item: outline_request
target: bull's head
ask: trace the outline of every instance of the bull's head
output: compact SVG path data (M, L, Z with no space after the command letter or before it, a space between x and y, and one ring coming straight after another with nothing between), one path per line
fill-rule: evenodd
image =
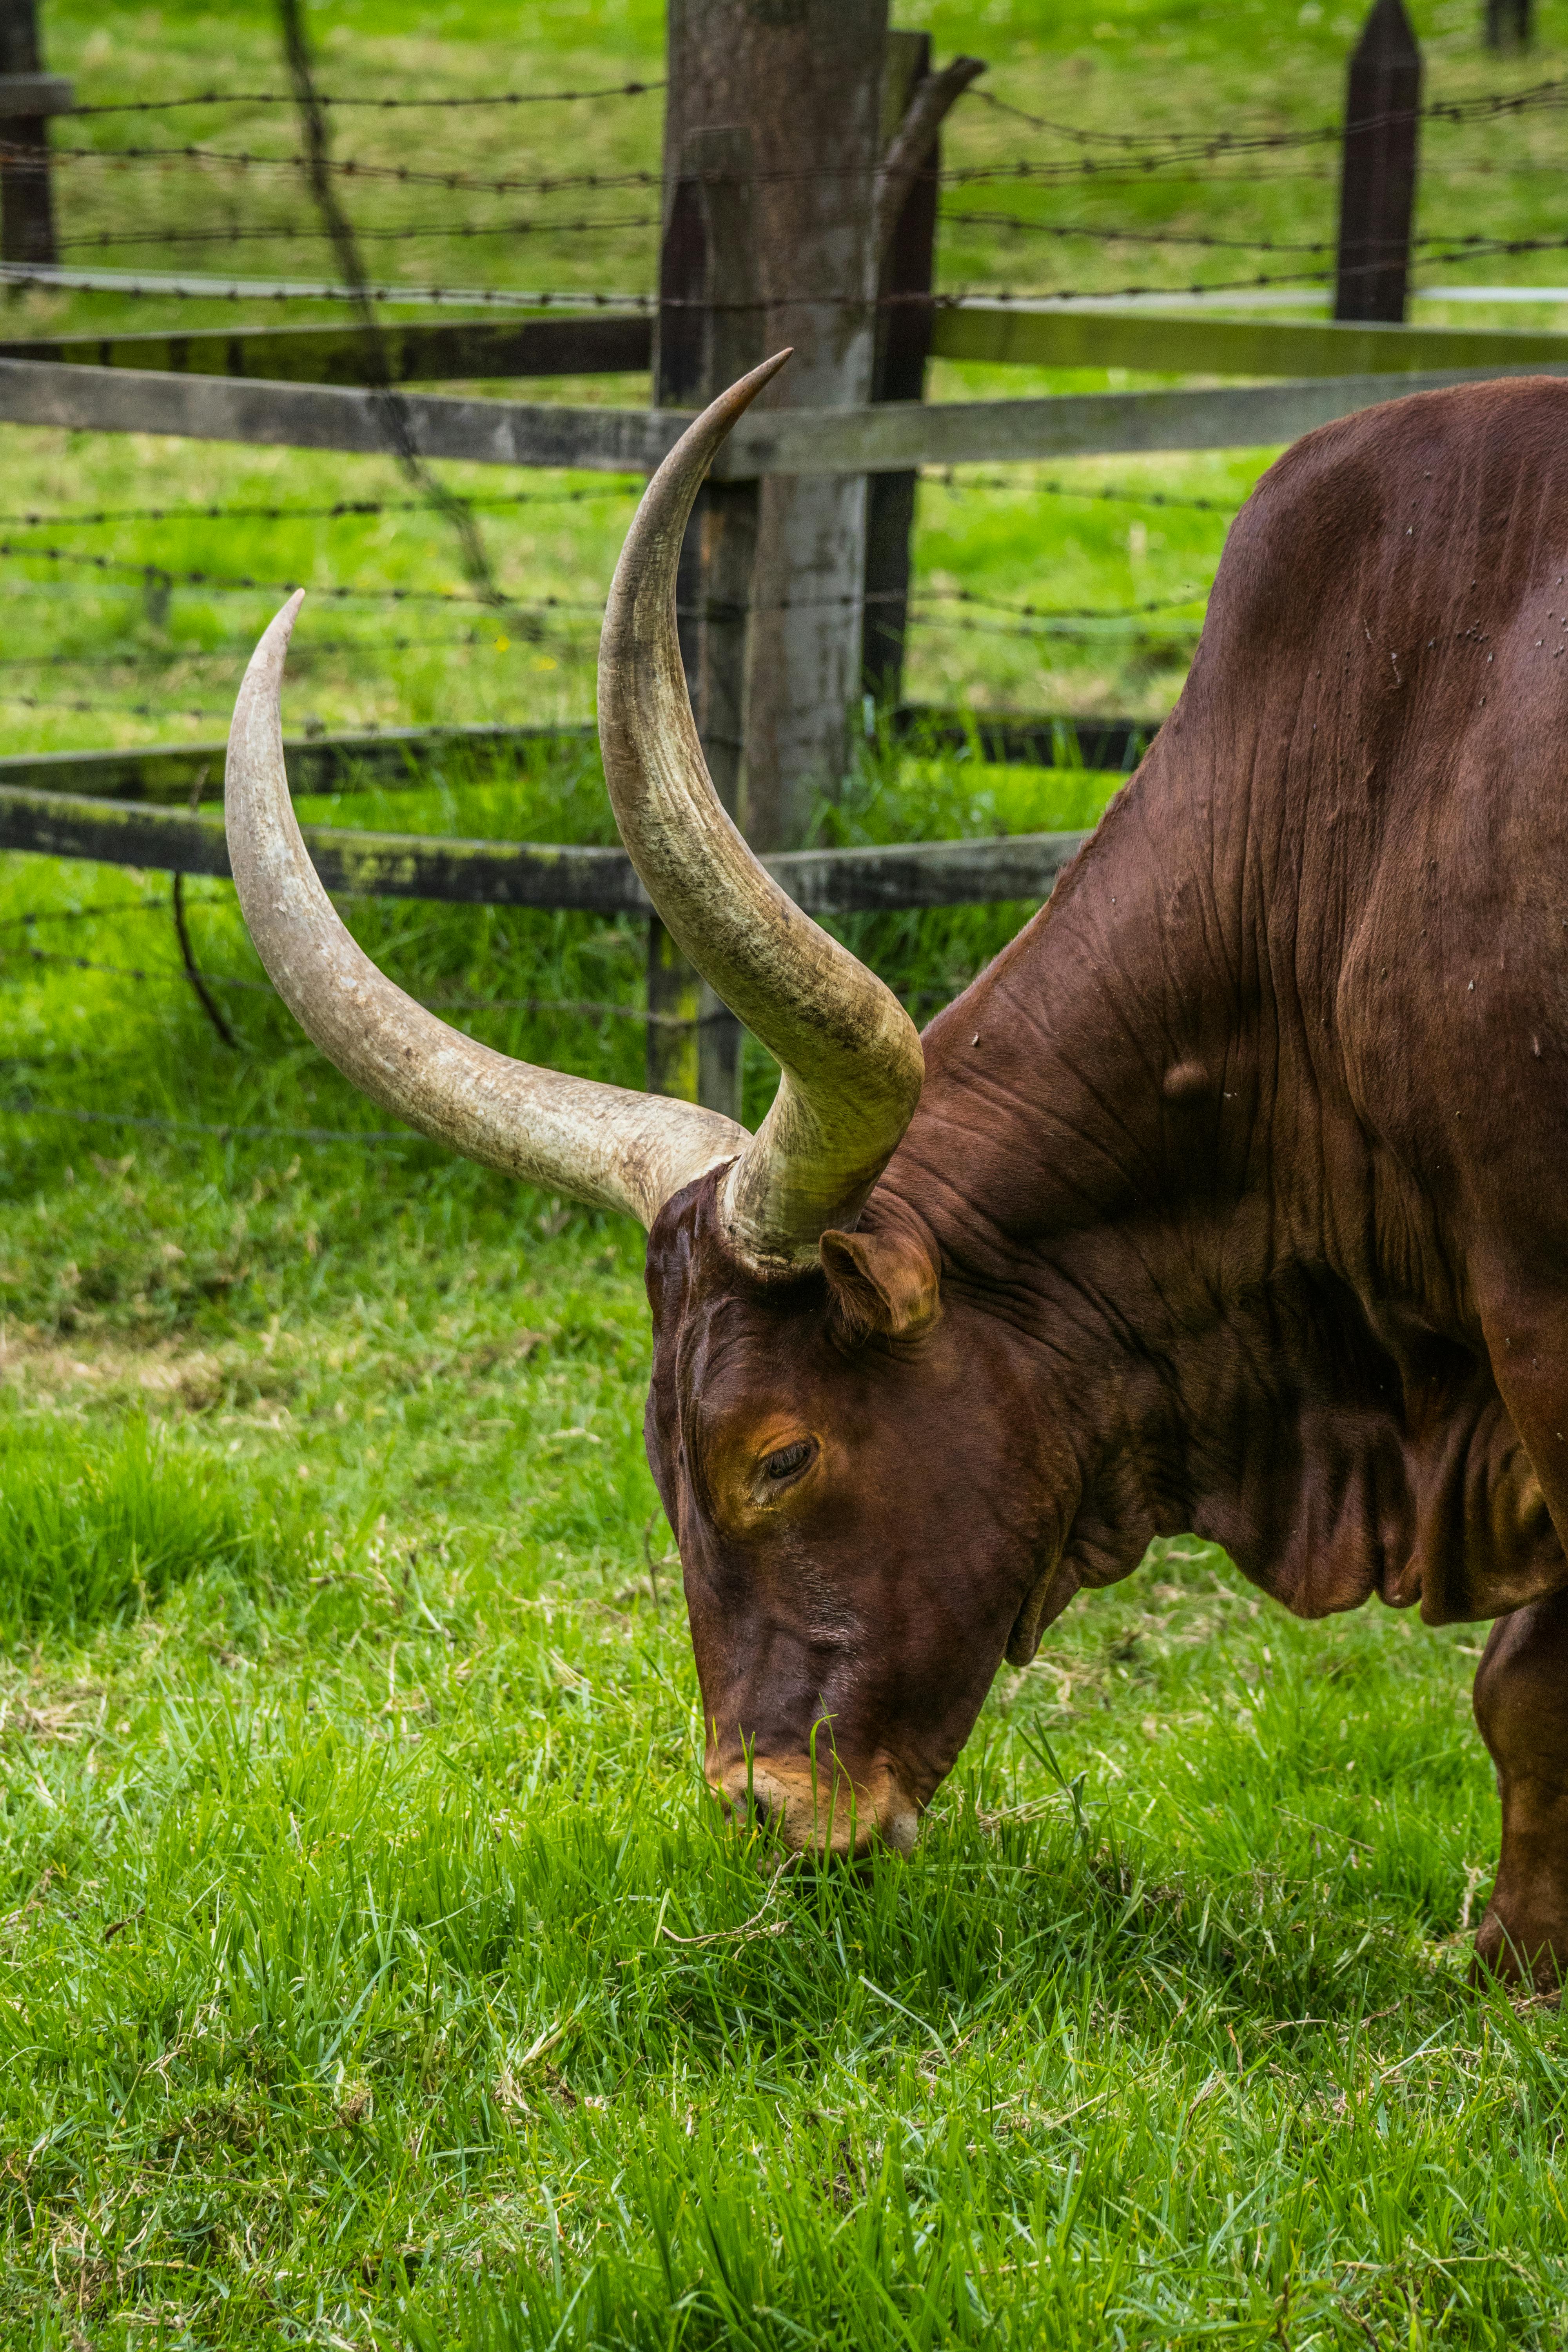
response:
M689 959L783 1066L777 1098L755 1137L715 1112L528 1066L455 1033L389 982L353 943L320 885L291 813L280 739L279 685L298 596L262 637L239 693L230 742L225 804L234 877L252 940L281 995L316 1044L368 1096L419 1129L479 1160L585 1202L633 1213L647 1225L657 1355L646 1424L649 1459L679 1546L705 1714L708 1779L737 1811L770 1815L794 1847L912 1844L920 1812L967 1735L1005 1645L1027 1655L1061 1533L1042 1465L1051 1456L1005 1319L942 1292L931 1232L875 1187L920 1102L924 1061L918 1034L889 990L796 908L750 852L712 791L695 731L677 641L674 585L682 536L701 479L730 426L783 362L775 359L738 383L692 425L648 486L609 594L599 664L599 723L608 784L624 843L661 918Z

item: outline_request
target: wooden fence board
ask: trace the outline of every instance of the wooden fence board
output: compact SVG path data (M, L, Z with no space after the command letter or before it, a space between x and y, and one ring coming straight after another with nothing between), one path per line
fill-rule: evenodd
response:
M1489 371L1568 364L1568 334L1545 331L1478 330L1308 320L1231 320L1142 310L1037 309L973 299L937 310L933 324L933 352L945 359L1054 367L1120 366L1171 374L1331 377L1453 370Z
M869 473L932 465L1017 461L1114 452L1269 446L1289 441L1314 426L1401 394L1510 374L1568 374L1568 362L1412 373L1392 386L1386 375L1372 374L1247 386L973 403L891 403L833 411L771 411L742 417L714 468L716 478L736 480L769 474ZM366 391L0 359L0 422L374 453L387 449L384 414L376 396ZM646 473L659 463L689 420L671 412L521 404L406 393L397 395L421 455L499 465Z
M1568 334L1544 331L1451 329L1310 320L1235 320L1139 310L1032 308L973 299L936 308L930 326L936 357L1047 367L1123 366L1169 374L1323 377L1568 364ZM389 324L382 330L383 349L395 383L647 371L651 362L652 318L647 312ZM0 341L0 358L289 383L363 385L368 379L367 339L360 327L312 326Z
M74 83L68 78L39 70L0 74L0 120L7 121L17 120L30 121L73 112L76 105Z
M1016 462L1081 455L1275 446L1288 442L1318 425L1405 394L1510 374L1568 375L1568 362L1552 365L1415 373L1394 383L1380 374L1228 387L963 403L895 404L837 412L773 411L743 418L713 470L731 478L756 472L895 470L911 466Z
M0 421L89 430L142 432L258 446L289 446L366 454L386 453L390 446L383 404L374 393L358 389L0 358ZM659 464L688 420L644 409L519 404L419 394L398 394L397 397L421 455L499 465L646 473Z
M647 912L648 904L626 854L617 848L524 845L310 827L304 835L325 887L350 895L422 898L470 903L580 908L603 913ZM0 788L0 847L192 875L228 877L230 869L222 814L100 801L89 796Z
M652 908L628 857L619 848L524 844L307 827L303 835L325 887L346 895L647 915ZM806 912L827 914L1042 898L1087 835L1065 833L777 854L763 862ZM222 815L8 787L0 788L0 848L177 873L226 877L230 871Z
M379 332L380 352L394 383L646 372L649 364L653 322L647 313L601 314L386 324ZM287 383L362 386L374 379L375 345L362 327L309 325L299 327L201 331L184 333L142 333L0 341L0 358Z
M905 703L885 717L893 735L920 751L967 751L987 762L1126 772L1142 756L1158 721L1064 714L983 715L946 707ZM474 726L332 734L284 740L290 790L298 796L363 789L427 788L444 752L504 751L532 743L595 740L593 722L556 726ZM203 801L221 800L226 742L212 741L174 746L21 754L0 758L0 786L185 808L199 781Z
M595 740L593 724L549 727L471 726L428 730L391 730L286 740L284 754L291 790L296 795L405 784L414 789L431 783L430 767L446 749L482 752L541 741ZM204 800L221 800L226 740L142 749L20 754L0 759L0 785L135 803L185 806L199 778ZM236 657L236 679L243 660Z

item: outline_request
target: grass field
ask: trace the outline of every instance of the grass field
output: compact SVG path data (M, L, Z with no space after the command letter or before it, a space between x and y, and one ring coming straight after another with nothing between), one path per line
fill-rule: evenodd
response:
M915 1860L869 1873L772 1876L709 1816L678 1570L639 1451L647 1350L636 1237L395 1138L304 1049L267 992L228 990L244 1051L225 1050L187 993L156 888L96 870L17 864L4 877L10 1097L88 1116L7 1118L0 1129L5 1315L0 1443L4 1821L0 2342L20 2346L1040 2344L1554 2345L1567 2318L1558 2016L1466 1988L1466 1935L1489 1885L1497 1810L1466 1698L1479 1637L1370 1614L1306 1629L1264 1606L1214 1552L1174 1543L1119 1591L1070 1612L1027 1674L1005 1673ZM357 926L398 979L428 997L601 990L633 944L561 921L374 908ZM635 1077L637 1045L511 1013L480 1023L496 1041ZM951 934L862 941L910 991L950 985L987 940ZM232 904L215 886L192 915L205 966L254 981ZM143 1119L275 1127L272 1139L95 1125L119 1109ZM55 926L15 918L119 900L128 910ZM535 773L567 828L574 778ZM288 1129L360 1130L363 1143L310 1143Z
M12 961L6 989L12 1097L89 1114L4 1121L3 1622L2 2342L19 2346L1043 2344L1555 2345L1565 2324L1562 2025L1552 2010L1466 1989L1466 1933L1489 1883L1496 1806L1466 1698L1479 1637L1370 1614L1307 1629L1264 1607L1215 1553L1172 1544L1121 1591L1069 1612L1027 1674L1005 1673L915 1860L869 1874L766 1876L700 1797L697 1700L677 1578L637 1437L647 1354L636 1238L379 1129L264 993L229 990L245 1050L225 1051L180 981L166 911L124 877L37 866L5 877L1 937L149 975ZM423 995L608 988L614 934L408 908L362 910L361 935ZM361 1145L95 1125L115 1108L145 1119L354 1130ZM205 965L239 982L256 975L216 887L192 915ZM879 961L913 991L962 961L960 939L879 941ZM635 1076L635 1047L579 1031L552 1043L583 1066ZM481 1025L521 1051L548 1049L542 1023L513 1013ZM56 927L15 917L118 898L129 909Z
M1467 1696L1484 1628L1434 1633L1384 1613L1298 1626L1196 1543L1163 1547L1125 1586L1069 1611L1027 1673L1004 1672L914 1859L865 1874L771 1873L710 1814L678 1569L640 1451L647 1348L638 1236L394 1134L306 1045L265 986L226 887L190 890L191 932L239 1042L220 1043L183 978L165 877L0 859L0 2348L359 2347L915 2352L940 2346L1558 2347L1568 2336L1567 2042L1555 2008L1468 1988L1468 1939L1491 1882L1498 1809ZM291 722L581 716L592 621L630 504L616 496L485 515L501 577L584 604L548 641L442 610L318 602L289 676ZM1333 116L1349 18L1315 9L1015 5L896 11L994 59L997 93L1091 126ZM274 599L176 585L161 616L133 583L63 587L68 566L0 556L10 747L221 734L240 656ZM1224 517L1152 497L1239 498L1268 453L1053 469L1142 504L932 484L921 494L921 577L1063 604L1121 604L1207 581ZM642 939L630 924L384 904L349 909L357 934L400 982L505 1050L637 1084ZM657 67L658 11L549 0L522 36L481 3L336 5L315 11L324 73L380 89L614 80ZM6 512L405 495L387 465L6 431ZM450 541L420 516L96 524L59 545L262 578L460 590ZM1162 710L1191 647L1188 624L1169 638L921 636L913 683L932 698ZM267 11L50 5L50 60L95 97L277 82ZM1089 823L1114 780L921 761L868 747L826 832L866 839ZM416 790L332 801L337 822L564 839L610 837L596 759L571 747L493 767L452 756ZM1548 113L1474 135L1437 220L1552 234L1557 135ZM1026 913L1008 908L845 927L923 1017L966 982ZM1086 192L1083 217L1322 227L1333 211L1324 157L1286 181ZM1568 6L1546 0L1531 59L1481 59L1468 8L1416 9L1436 92L1517 87L1561 70ZM125 185L152 221L266 226L262 174L227 214L169 167ZM11 310L32 331L132 323L113 297L24 297ZM955 274L1004 281L1020 267L1005 233L946 248ZM517 253L431 247L454 272L524 283ZM1010 153L1023 131L979 112L953 132L954 152ZM635 167L657 151L657 100L605 131ZM480 126L470 164L537 136ZM1098 284L1153 265L1092 247ZM651 247L629 230L616 261L645 283ZM147 260L217 266L172 241Z

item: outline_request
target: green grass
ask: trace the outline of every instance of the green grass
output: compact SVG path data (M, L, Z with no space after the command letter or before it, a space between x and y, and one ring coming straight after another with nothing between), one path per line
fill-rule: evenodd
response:
M220 1570L257 1580L258 1530L248 1521L243 1496L205 1459L132 1419L107 1444L63 1445L58 1430L8 1422L0 1439L0 1633L10 1645L24 1644L35 1633L79 1637L163 1601L176 1583L199 1573Z
M1467 1699L1482 1629L1434 1633L1384 1612L1300 1626L1194 1542L1161 1546L1127 1584L1069 1611L1027 1673L1004 1671L912 1862L774 1874L709 1811L679 1570L640 1450L648 1351L638 1234L395 1135L307 1046L265 986L226 886L191 887L191 928L240 1044L222 1045L184 981L163 877L5 857L0 890L0 2346L23 2352L347 2346L446 2352L579 2347L1557 2347L1568 2334L1567 2042L1554 2008L1468 1988L1466 1956L1497 1853L1497 1800ZM998 93L1091 129L1333 114L1349 19L1292 8L946 6L897 12L994 59ZM1141 602L1208 580L1225 521L1156 497L1240 498L1268 452L1026 468L1009 489L929 482L917 549L924 583L1065 605ZM0 557L6 658L71 653L81 670L2 671L10 748L216 735L269 593L176 586L162 616L130 587ZM632 923L384 902L347 909L356 933L399 982L504 1051L637 1084L643 940ZM539 638L452 610L315 600L300 632L285 703L293 725L584 716L591 614ZM471 0L429 12L340 0L313 13L329 77L380 89L614 79L658 58L654 7L553 4L520 25ZM7 430L5 508L321 502L404 489L381 462ZM460 590L450 539L423 517L95 526L57 544L268 580ZM1090 824L1116 780L866 745L819 837L847 842ZM1191 650L1186 625L1114 639L918 633L914 691L994 706L1163 709ZM444 751L410 791L344 793L306 813L352 824L587 841L611 837L596 755L568 745L495 761ZM48 5L49 61L100 98L273 75L268 12ZM518 593L601 599L628 507L616 496L485 513L497 569ZM1079 216L1317 233L1333 212L1324 158L1237 192L1160 182L1068 192ZM844 935L926 1017L1012 935L1023 908L854 918ZM1433 220L1548 233L1554 117L1474 132ZM1546 0L1534 58L1484 62L1469 10L1418 8L1436 95L1557 72L1568 13ZM156 324L175 314L88 296L13 303L29 330ZM658 118L627 106L582 131L584 163L653 154ZM201 209L174 170L114 183L176 228ZM1024 131L974 110L952 131L953 155L1016 153ZM1018 239L945 247L949 275L1015 275ZM464 156L474 170L551 134L478 119ZM1052 258L1111 284L1153 265L1112 246ZM1068 380L942 369L933 390L1031 390ZM565 270L577 247L517 243L492 271ZM300 200L253 173L236 218L260 226ZM101 226L78 166L61 216ZM761 1116L772 1070L752 1054L747 1110ZM493 497L511 478L454 467L453 480ZM1129 488L1131 506L1046 490Z
M1053 2345L1555 2346L1568 2319L1561 2022L1552 2009L1467 1988L1466 1955L1496 1854L1496 1798L1467 1703L1479 1636L1371 1612L1308 1628L1266 1606L1213 1550L1177 1542L1054 1628L1035 1667L1002 1675L912 1863L773 1875L713 1819L700 1789L699 1704L674 1560L639 1446L647 1348L638 1235L404 1139L359 1145L199 1132L195 1123L381 1131L261 989L227 988L243 1047L229 1054L188 994L156 884L17 858L0 870L9 1094L94 1118L0 1116L0 1498L30 1538L0 1643L0 2342L25 2347L581 2347ZM636 935L569 919L382 905L352 908L355 928L403 984L428 996L635 998ZM1110 781L868 757L828 830L861 837L1085 819ZM430 823L469 823L507 793L563 836L603 829L595 762L569 751L399 799ZM936 921L858 919L857 942L913 1000L957 987L1017 918L967 909ZM637 1024L504 1009L455 1013L493 1043L636 1082ZM210 885L192 914L204 965L231 982L257 976L226 891ZM127 909L59 926L16 918L118 901Z

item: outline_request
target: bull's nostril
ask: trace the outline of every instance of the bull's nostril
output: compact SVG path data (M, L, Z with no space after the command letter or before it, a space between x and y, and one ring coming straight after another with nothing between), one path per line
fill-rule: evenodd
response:
M733 1764L713 1777L733 1825L740 1831L770 1834L792 1851L847 1858L863 1856L879 1843L904 1854L912 1850L918 1835L918 1812L889 1770L883 1767L855 1780L842 1768L830 1778L804 1759L767 1757Z
M721 1791L733 1824L738 1829L765 1830L773 1820L775 1808L774 1793L765 1786L759 1786L750 1778L736 1777Z

